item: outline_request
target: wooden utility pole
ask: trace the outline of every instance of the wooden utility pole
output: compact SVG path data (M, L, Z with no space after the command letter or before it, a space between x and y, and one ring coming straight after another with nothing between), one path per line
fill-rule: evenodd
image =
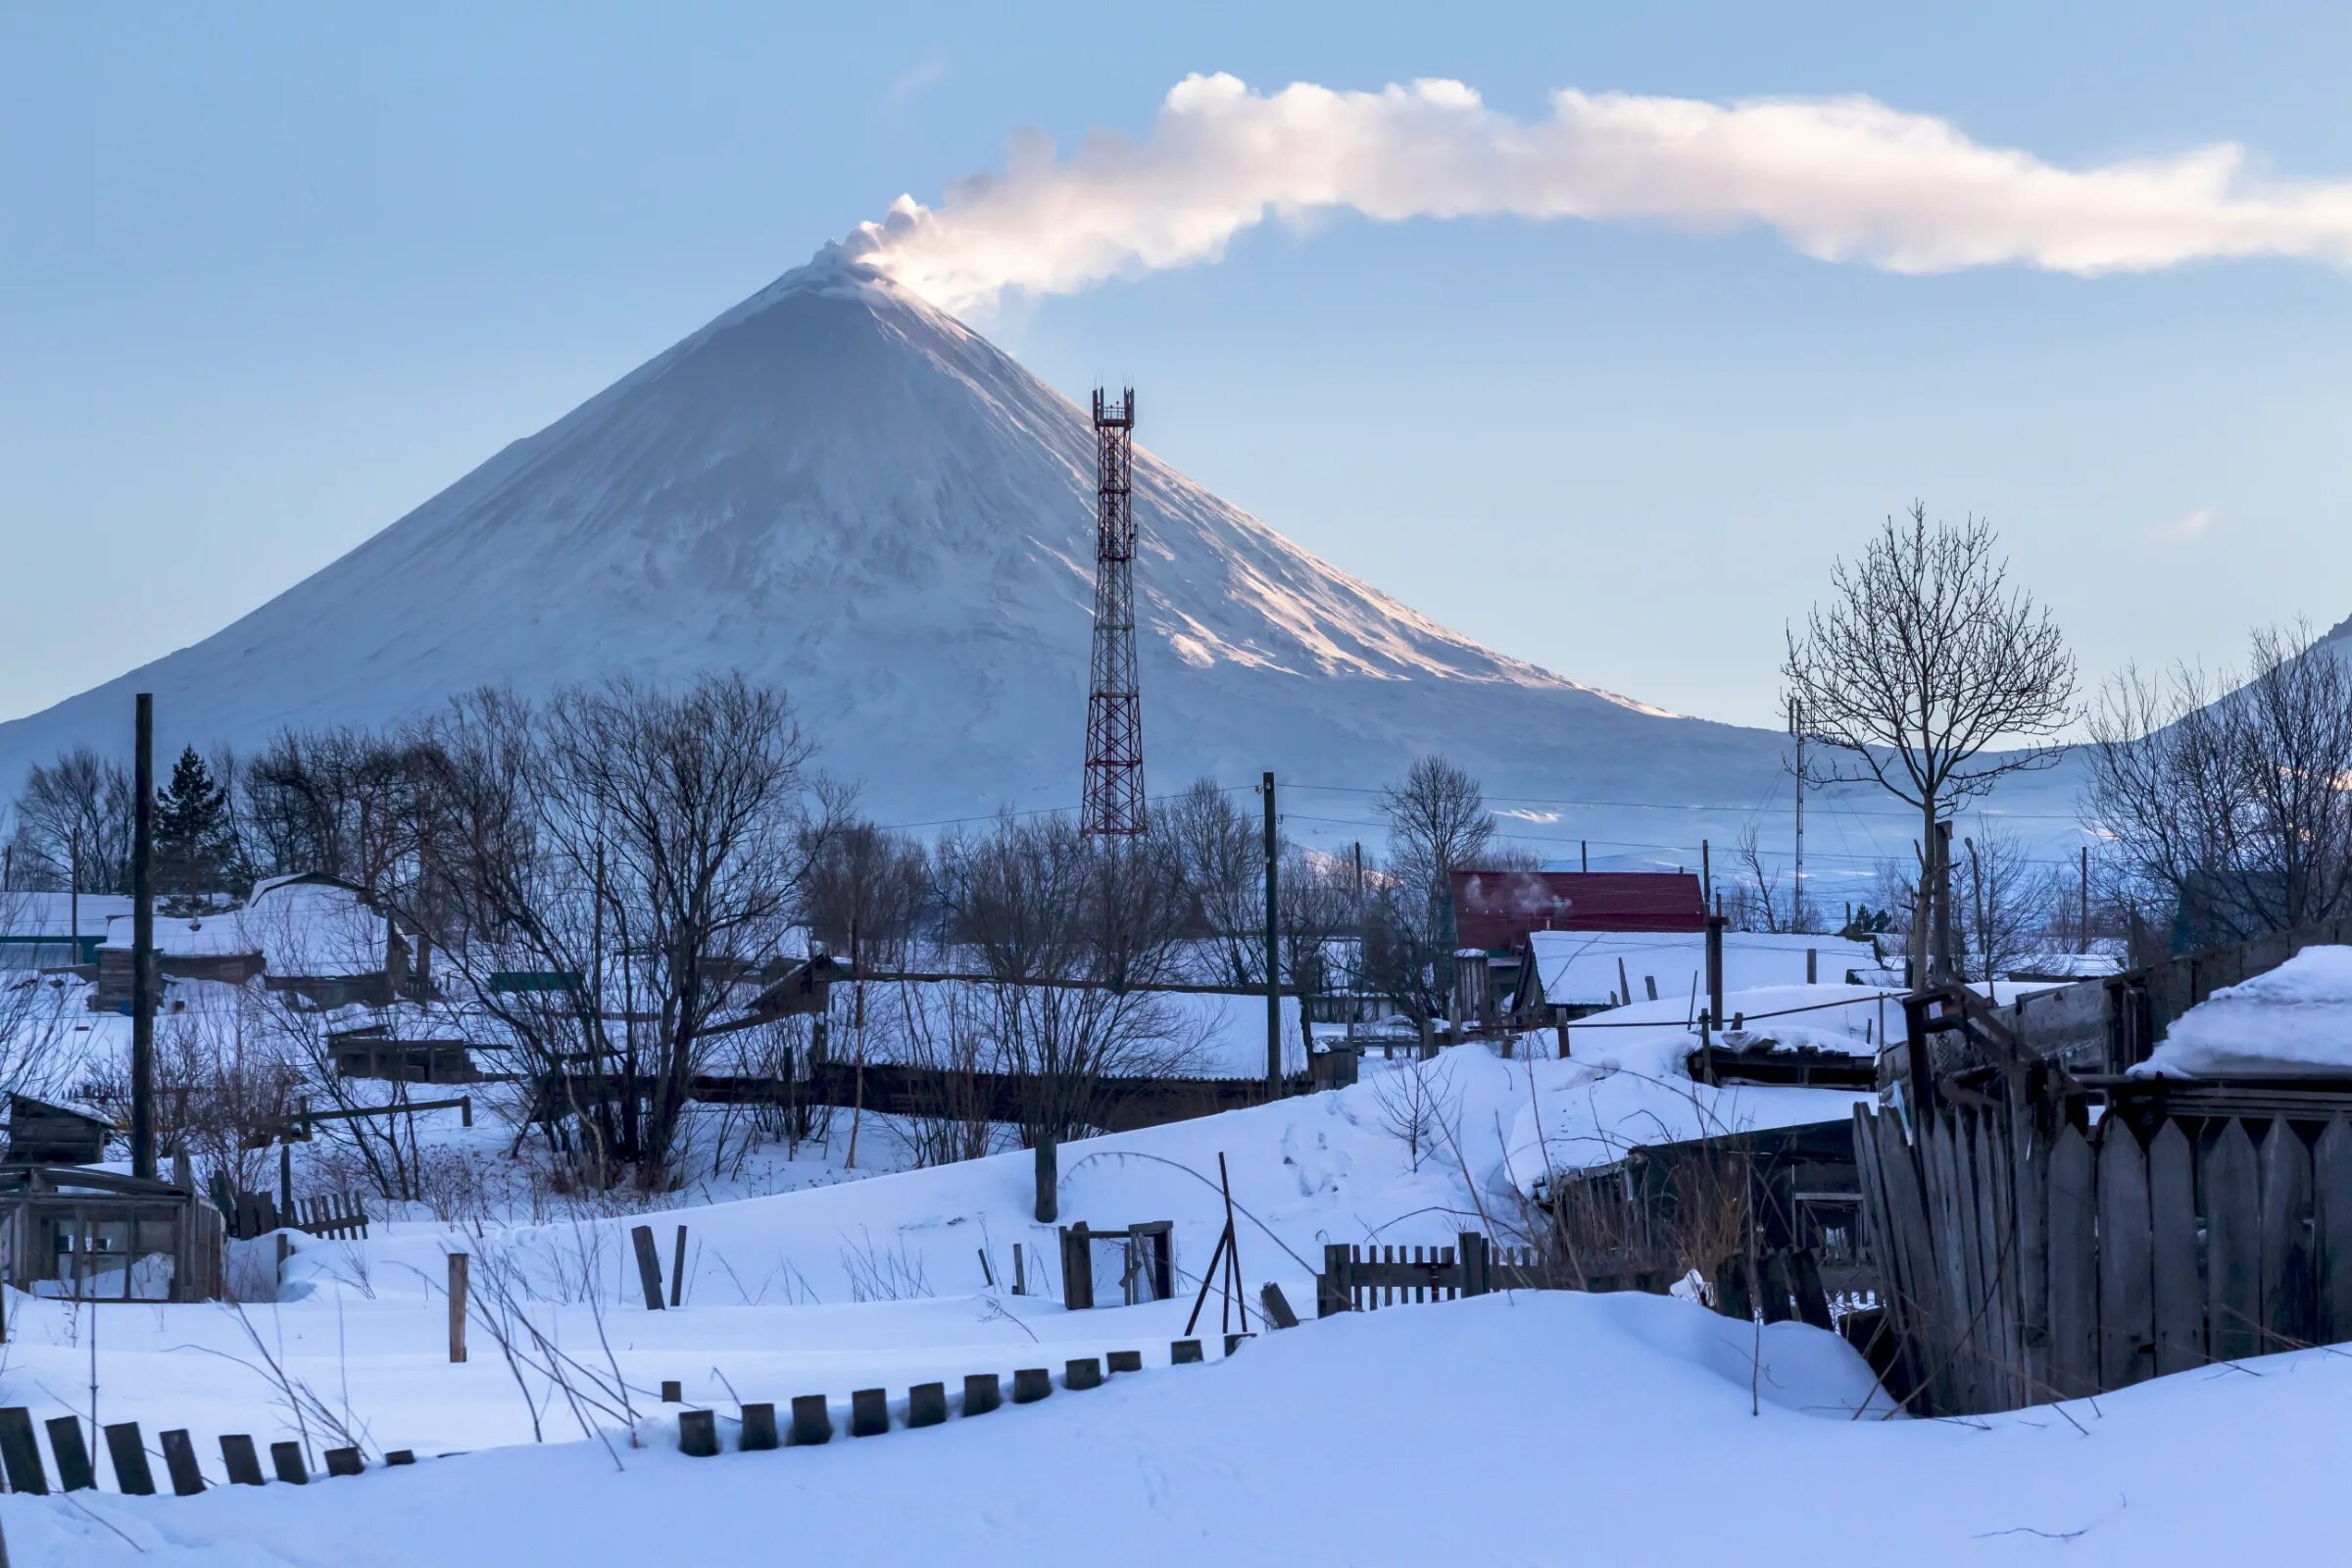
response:
M132 1109L131 1142L132 1176L152 1180L157 1176L153 1109L153 1021L157 1004L152 873L154 791L153 760L153 695L139 692L134 699L134 813L132 858L133 936L131 1088Z
M2086 844L2081 847L2080 897L2080 911L2077 950L2078 954L2086 954L2088 950L2088 848Z
M1262 774L1265 914L1264 941L1266 1021L1266 1092L1269 1102L1279 1098L1282 1090L1281 1015L1280 1006L1281 982L1278 922L1278 842L1275 776L1271 769Z
M1711 911L1716 908L1711 876L1711 846L1708 840L1702 838L1702 906Z

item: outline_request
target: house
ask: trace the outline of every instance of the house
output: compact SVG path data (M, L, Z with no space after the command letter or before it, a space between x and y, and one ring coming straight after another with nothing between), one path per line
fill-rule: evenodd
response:
M1632 1001L1697 999L1693 1005L1704 1005L1706 991L1706 936L1701 932L1537 930L1528 936L1526 983L1518 998L1520 1011L1562 1022ZM1727 993L1772 986L1853 983L1855 973L1876 970L1879 959L1869 944L1822 934L1729 932L1723 933L1723 984Z
M1507 999L1532 996L1526 963L1529 937L1538 932L1703 934L1707 919L1700 879L1684 872L1568 872L1471 869L1452 872L1450 894L1455 942L1453 1013L1458 1020L1492 1023Z
M153 942L162 977L241 984L259 978L271 990L292 991L312 1005L328 1008L357 1004L387 1006L406 985L409 957L408 943L360 887L323 873L310 872L270 878L257 884L243 908L189 916L156 916ZM98 956L97 1008L118 1011L129 1004L133 919L127 914L111 918Z
M19 891L0 892L0 970L30 970L62 968L97 962L110 917L130 914L131 899L122 896L63 892Z

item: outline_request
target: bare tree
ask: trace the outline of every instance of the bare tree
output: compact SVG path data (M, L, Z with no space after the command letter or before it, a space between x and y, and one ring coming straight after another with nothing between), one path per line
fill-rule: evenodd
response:
M86 747L66 753L51 763L33 765L17 806L22 841L36 858L45 884L53 888L111 894L129 892L133 805L129 771ZM24 868L18 868L17 881L29 887Z
M2147 918L2179 926L2188 941L2201 946L2334 918L2352 905L2352 673L2332 644L2313 642L2308 626L2255 632L2246 678L2213 680L2184 665L2158 679L2131 669L2106 686L2091 713L2085 825L2113 841L2101 858L2117 869L2121 900Z
M1397 876L1442 898L1453 871L1473 866L1489 849L1495 828L1477 779L1440 756L1417 758L1402 780L1382 790L1378 808L1390 832L1390 867Z
M558 1094L587 1139L584 1163L606 1181L628 1167L643 1186L664 1180L707 1029L773 958L825 835L810 828L820 803L807 767L810 749L782 695L732 676L707 676L678 695L622 681L560 691L543 708L492 691L463 699L434 729L429 750L461 929L433 934L483 1013L505 1029L534 1076Z
M2072 715L2078 669L2052 617L2026 589L2012 585L1991 527L1980 520L1931 526L1916 503L1905 522L1889 518L1857 562L1835 564L1829 603L1787 631L1784 675L1824 760L1807 764L1808 783L1871 781L1921 811L1923 855L1936 843L1937 824L2009 773L2053 765L2062 750L2051 742Z
M1964 839L1955 865L1957 918L1962 938L1963 980L1990 981L2039 950L2046 938L2054 896L2053 878L2030 860L2024 841L2013 832L2000 826L1981 826Z
M983 974L984 1015L976 1022L1003 1070L1021 1075L1030 1097L1020 1109L1023 1145L1067 1139L1099 1125L1124 1080L1178 1072L1200 1042L1186 1035L1184 1016L1161 987L1182 979L1187 914L1183 890L1165 857L1147 841L1085 838L1069 818L1051 816L1028 819L1002 818L988 831L952 836L938 848L936 881L950 935Z
M1262 942L1264 856L1261 824L1254 823L1231 792L1206 777L1196 780L1186 792L1156 811L1152 835L1168 856L1187 895L1194 927L1203 936L1216 980L1242 988L1262 983Z
M1760 846L1757 827L1752 821L1743 826L1733 845L1734 879L1730 912L1732 924L1738 929L1780 932L1793 929L1793 894L1784 896L1781 869L1769 861Z
M1383 1127L1407 1147L1410 1169L1417 1173L1421 1159L1435 1152L1449 1137L1457 1139L1460 1093L1453 1080L1451 1064L1442 1057L1431 1061L1414 1061L1384 1072L1374 1082L1374 1096Z

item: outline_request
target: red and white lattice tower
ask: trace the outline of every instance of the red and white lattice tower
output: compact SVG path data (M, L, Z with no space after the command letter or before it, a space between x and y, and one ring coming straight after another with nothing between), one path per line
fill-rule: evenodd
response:
M1129 387L1118 402L1107 402L1102 388L1093 395L1098 463L1097 533L1098 555L1081 827L1088 836L1137 836L1146 830L1140 701L1135 644L1133 574L1136 535L1132 507L1132 436L1136 396Z

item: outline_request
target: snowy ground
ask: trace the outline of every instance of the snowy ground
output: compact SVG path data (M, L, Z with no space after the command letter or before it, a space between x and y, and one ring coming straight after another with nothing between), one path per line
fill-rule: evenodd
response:
M94 1365L98 1421L188 1428L217 1481L220 1434L320 1438L321 1414L358 1432L370 1451L466 1452L356 1482L178 1499L0 1497L13 1563L521 1564L743 1552L925 1561L943 1552L1032 1561L1396 1562L1472 1550L1488 1561L1670 1560L1728 1551L1764 1563L1905 1550L1917 1561L2008 1561L2060 1549L2086 1561L2166 1560L2236 1487L2246 1491L2228 1539L2316 1544L2323 1507L2295 1490L2330 1401L2352 1393L2352 1359L2318 1352L2155 1384L2090 1403L1962 1424L1849 1419L1870 1395L1867 1371L1838 1340L1790 1324L1758 1333L1680 1299L1531 1294L1312 1322L1312 1275L1325 1241L1443 1244L1463 1229L1511 1229L1521 1194L1547 1171L1711 1130L1843 1117L1855 1097L1814 1090L1706 1089L1678 1073L1691 1037L1664 1003L1580 1025L1566 1061L1466 1044L1426 1064L1372 1055L1354 1089L1063 1147L1058 1197L1063 1221L1173 1220L1186 1300L1074 1313L1059 1306L1053 1228L1035 1223L1028 1154L904 1170L905 1141L867 1117L852 1173L843 1130L792 1160L762 1150L733 1179L674 1196L675 1208L530 1220L526 1204L455 1226L416 1209L358 1244L307 1243L288 1264L279 1299L232 1307L74 1306L12 1296L0 1402L88 1417ZM1041 1366L1130 1348L1145 1352L1146 1373L946 1428L810 1451L684 1460L655 1392L665 1379L730 1420L739 1401L850 1392ZM1221 1153L1232 1173L1247 1289L1275 1281L1310 1322L1222 1357L1215 1297L1202 1324L1211 1365L1167 1367L1224 1211L1213 1180ZM470 1254L479 1303L504 1280L521 1293L500 1324L628 1389L644 1447L535 1371L512 1368L480 1316L463 1367L446 1359L447 1253ZM1830 987L1734 998L1750 1015L1815 1000L1839 1004L1790 1020L1827 1039L1876 1032L1876 993ZM651 1223L666 1270L678 1225L688 1232L684 1305L648 1312L626 1259L629 1225ZM1396 1112L1415 1081L1443 1107L1442 1128L1406 1137ZM1026 1250L1035 1296L1009 1294L1014 1243ZM506 1135L478 1126L468 1149L495 1162Z

